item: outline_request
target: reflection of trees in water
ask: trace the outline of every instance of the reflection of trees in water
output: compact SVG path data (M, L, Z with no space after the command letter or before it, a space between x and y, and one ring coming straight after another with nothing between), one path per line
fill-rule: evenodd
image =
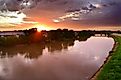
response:
M47 44L46 46L47 46L49 52L60 51L63 49L68 49L69 46L73 46L74 45L74 41L72 40L68 41L70 40L66 41L52 41L52 42Z
M19 54L24 54L27 56L25 57L36 58L39 56L43 54L43 50L44 50L46 46L48 50L48 52L61 51L63 49L68 49L69 46L73 46L74 45L74 41L53 41L55 42L51 42L44 44L46 43L36 44L28 44L18 45L11 47L0 47L0 52L1 50L0 54L2 57L7 56L5 55L12 56Z
M37 57L39 56L37 55L42 55L43 49L45 49L45 45L41 44L42 45L38 44L27 44L23 45L19 45L11 47L0 47L0 51L3 51L1 52L3 57L4 56L7 54L9 55L7 56L12 56L18 54L18 53L21 54L26 54L26 57L32 57L30 58Z

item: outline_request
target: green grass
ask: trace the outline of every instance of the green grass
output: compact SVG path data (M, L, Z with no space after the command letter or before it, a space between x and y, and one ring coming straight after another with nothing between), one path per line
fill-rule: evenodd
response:
M115 36L113 37L116 42L118 42L116 49L114 52L113 54L112 52L112 56L108 63L106 63L101 71L97 77L96 80L121 80L121 37L117 36Z

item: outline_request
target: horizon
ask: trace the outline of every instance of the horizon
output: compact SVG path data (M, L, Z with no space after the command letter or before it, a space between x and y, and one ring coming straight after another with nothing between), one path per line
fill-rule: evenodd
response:
M1 31L0 29L0 32L8 32L21 31L29 30L33 29L37 29L37 32L46 31L58 30L58 29L62 30L67 29L69 32L70 30L77 31L121 31L121 30L112 30L106 29L108 30L104 29L98 29L100 30L94 29L87 29L77 30L79 29L75 30L66 28L60 29L62 28L52 29L48 30L44 29L42 30L41 28L41 30L36 27L32 27L34 28L23 29L13 30L3 30Z

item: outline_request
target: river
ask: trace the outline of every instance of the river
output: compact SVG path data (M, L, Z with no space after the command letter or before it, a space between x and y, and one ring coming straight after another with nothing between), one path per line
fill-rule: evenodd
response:
M0 80L89 80L92 76L103 64L105 60L109 54L109 51L111 51L113 47L114 43L114 42L113 38L103 37L96 37L92 36L85 41L78 41L78 40L67 42L53 42L46 45L41 44L35 45L36 44L27 45L19 45L12 47L0 47L0 56L1 54L0 63Z

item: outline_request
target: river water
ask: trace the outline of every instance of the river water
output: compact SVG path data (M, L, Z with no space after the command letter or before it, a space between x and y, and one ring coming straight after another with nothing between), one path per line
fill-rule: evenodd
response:
M41 44L35 45L36 44L26 45L19 45L12 47L1 47L0 50L0 56L1 54L0 63L0 80L89 80L89 79L100 67L104 62L109 53L112 49L114 44L114 40L112 38L104 37L90 37L85 41L81 41L75 40L77 41L63 42L53 42L46 45Z

